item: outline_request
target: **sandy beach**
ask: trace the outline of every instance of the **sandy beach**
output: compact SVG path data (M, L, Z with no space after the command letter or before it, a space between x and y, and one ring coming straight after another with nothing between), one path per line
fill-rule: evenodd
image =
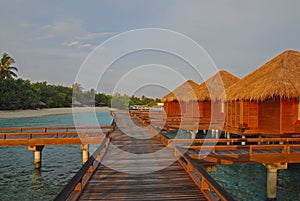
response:
M29 117L49 116L50 115L60 115L65 114L78 113L97 112L105 111L109 111L113 110L113 109L106 107L77 107L75 108L51 108L47 109L29 110L25 110L5 111L0 111L0 119L22 118Z

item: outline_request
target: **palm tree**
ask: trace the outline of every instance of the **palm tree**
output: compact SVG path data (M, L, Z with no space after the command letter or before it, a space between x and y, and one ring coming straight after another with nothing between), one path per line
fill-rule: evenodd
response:
M1 59L0 66L0 80L3 79L12 79L13 77L17 77L17 74L13 71L18 71L17 67L12 66L10 65L15 63L15 62L13 58L11 57L6 53L4 53Z

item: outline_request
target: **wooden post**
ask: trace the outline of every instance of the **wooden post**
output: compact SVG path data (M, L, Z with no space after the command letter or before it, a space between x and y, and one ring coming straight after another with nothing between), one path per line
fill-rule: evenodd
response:
M211 131L211 138L214 138L215 136L215 130L213 128Z
M85 163L88 159L89 157L88 144L81 144L80 147L82 151L82 163L85 164Z
M243 110L244 112L243 104L244 106L243 101L240 101L240 115L239 120L240 128L243 129L243 112L244 114Z
M280 134L284 133L283 132L283 102L281 97L280 100L280 112L279 116L280 126Z
M242 140L241 145L246 145L246 143L247 142L243 141ZM242 135L242 139L246 139L246 136Z
M201 185L201 190L209 190L209 186L208 183L207 183L205 178L203 177L202 176Z
M204 165L203 168L209 173L217 171L217 165ZM209 186L207 182L206 183L206 179L202 176L201 181L201 190L209 190Z
M259 145L261 145L261 142L259 141L256 143ZM258 137L260 140L262 138L260 134Z
M287 163L274 163L270 164L264 164L264 165L267 169L267 199L270 200L276 200L277 188L277 171L281 169L287 169Z
M230 132L226 132L226 137L229 141L230 137ZM227 142L227 145L230 145L230 142Z
M45 146L28 146L28 150L31 151L35 152L34 153L34 165L35 169L40 169L41 167L42 155L42 151L44 147Z
M218 129L215 129L215 138L218 139L219 137L219 133Z
M195 131L190 130L191 138L191 139L195 139L196 137L197 132Z

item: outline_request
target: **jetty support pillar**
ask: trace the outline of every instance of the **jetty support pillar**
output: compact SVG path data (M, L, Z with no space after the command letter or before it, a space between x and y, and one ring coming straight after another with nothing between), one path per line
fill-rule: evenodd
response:
M196 135L198 131L194 130L196 131L191 130L189 131L191 135L191 139L196 139Z
M80 147L82 151L82 164L85 164L89 157L89 151L88 146L89 148L88 144L81 144Z
M217 165L204 165L203 168L210 174L212 172L218 171L217 170ZM203 176L202 178L201 185L201 189L204 190L209 190L209 186L205 178Z
M34 153L34 165L35 169L40 169L41 167L42 155L42 151L44 147L45 146L28 146L28 150L31 151L35 152Z
M219 130L217 129L215 129L215 139L219 139Z
M243 141L242 140L241 145L246 145L246 143L247 142ZM242 135L242 139L245 140L246 140L246 136L244 135Z
M229 141L230 137L231 137L229 132L226 132L226 137ZM230 142L227 142L227 145L230 145Z
M264 165L267 169L267 199L270 200L276 200L277 186L277 172L278 170L287 169L287 163L274 163L270 164L264 164Z

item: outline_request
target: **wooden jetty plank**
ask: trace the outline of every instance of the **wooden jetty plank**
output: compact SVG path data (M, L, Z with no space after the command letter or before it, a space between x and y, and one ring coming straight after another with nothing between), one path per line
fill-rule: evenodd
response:
M162 152L164 154L156 154L155 152L166 148L151 136L150 130L143 128L139 128L133 132L126 134L121 130L127 130L130 119L126 114L117 114L117 125L116 129L112 134L112 140L101 165L96 170L80 196L79 200L168 200L207 200L202 193L185 172L175 158L173 150ZM113 168L106 167L105 164L112 165ZM152 172L153 168L157 168L157 171ZM124 152L126 154L120 154L120 150Z

